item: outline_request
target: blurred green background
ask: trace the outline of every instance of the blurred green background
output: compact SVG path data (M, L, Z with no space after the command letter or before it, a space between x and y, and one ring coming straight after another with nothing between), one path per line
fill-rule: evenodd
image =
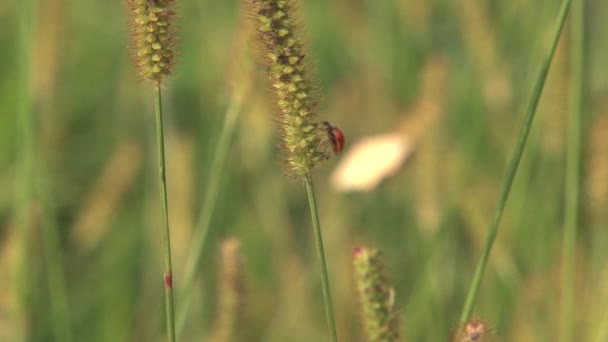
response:
M339 334L342 341L363 341L352 279L351 255L353 247L366 244L383 250L387 274L395 289L404 341L445 341L456 325L498 198L504 174L541 61L546 52L560 0L429 0L301 0L303 26L322 97L319 116L336 123L347 135L347 148L364 137L398 131L415 143L413 155L398 172L370 191L343 193L330 184L330 176L342 156L335 157L314 172ZM0 1L0 281L0 341L161 341L164 335L161 232L154 139L152 86L139 81L130 61L128 18L124 1L4 0ZM242 315L238 323L238 341L323 341L327 334L316 255L306 199L302 185L284 175L277 157L277 134L261 65L249 62L247 16L239 1L182 0L177 2L179 63L165 89L168 179L177 311L187 302L190 308L181 341L205 340L215 326L219 245L228 235L240 240L243 270ZM569 73L569 43L567 26L555 57L526 152L522 161L474 312L494 327L499 341L557 341L559 330L561 260ZM579 341L608 341L608 213L608 77L608 2L588 0L586 20L586 99L581 214L577 244L576 336ZM209 237L195 287L187 295L179 291L187 256L191 250L218 136L235 89L246 90L220 186Z

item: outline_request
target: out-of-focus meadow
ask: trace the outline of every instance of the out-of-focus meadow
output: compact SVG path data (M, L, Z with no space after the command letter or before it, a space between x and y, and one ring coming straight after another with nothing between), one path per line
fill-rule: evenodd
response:
M347 136L346 150L314 171L339 336L342 341L363 341L352 276L352 249L362 244L382 249L388 276L394 287L404 341L445 341L456 326L497 203L505 171L542 59L546 55L560 0L525 1L301 0L302 22L322 99L318 116L336 123ZM164 334L161 231L151 85L139 81L129 58L128 18L123 1L4 0L0 1L0 278L0 341L159 341ZM323 341L327 336L318 265L304 188L285 175L276 156L278 136L261 64L252 63L246 14L238 1L181 0L176 4L179 15L179 63L165 89L167 170L177 312L187 303L189 309L181 341L195 341L212 335L217 323L218 266L221 242L232 235L239 240L242 266L242 313L237 323L237 341ZM561 302L562 243L569 84L569 30L566 26L546 84L532 133L513 187L474 312L494 327L499 341L558 341ZM577 246L575 329L578 341L608 341L608 136L608 28L606 0L587 0L586 71L581 212ZM179 292L186 262L200 228L200 213L219 134L232 101L242 95L243 101L218 189L207 242L193 291ZM361 139L389 134L401 136L401 148L410 151L400 168L363 191L341 191L340 184L379 176L380 155L338 176L333 173Z

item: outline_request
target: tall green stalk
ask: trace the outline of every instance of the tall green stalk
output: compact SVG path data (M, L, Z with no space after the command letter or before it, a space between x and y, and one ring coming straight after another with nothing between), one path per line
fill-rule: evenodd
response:
M167 191L166 179L165 154L162 109L162 100L161 85L164 77L169 76L175 63L175 30L174 26L175 12L173 8L175 0L152 1L146 0L128 0L131 19L130 24L133 41L132 46L134 48L133 59L141 77L153 82L155 89L155 109L157 158L159 173L161 209L162 213L164 257L165 311L168 341L172 342L176 340L175 329L173 287L173 281Z
M512 185L514 179L530 132L537 108L544 86L551 63L566 19L571 2L571 0L563 0L559 12L555 29L551 43L550 49L542 65L532 93L524 123L515 146L515 150L508 166L505 179L494 218L489 229L489 233L484 250L476 269L461 315L460 320L464 322L468 321L472 312L480 285L498 229L499 225Z
M323 294L331 341L337 341L337 337L326 262L311 173L312 169L332 155L328 148L334 141L328 135L334 132L328 132L325 123L318 119L317 112L316 90L304 62L310 58L298 33L297 20L294 1L259 0L246 2L255 20L259 48L265 52L262 59L266 66L268 79L274 91L277 109L277 117L281 131L282 141L282 155L289 173L304 180L306 186L313 224L316 245L321 265L321 275Z
M574 0L570 22L571 34L570 38L571 64L570 69L571 73L570 82L570 111L568 129L568 140L566 162L564 231L563 236L562 300L560 330L560 337L562 342L569 342L574 340L574 321L576 266L576 241L579 212L581 171L581 151L582 119L584 104L583 96L584 92L584 8L585 4L584 0Z
M328 325L330 332L330 340L334 342L337 341L337 337L333 306L331 296L329 280L323 242L322 235L317 208L313 182L310 172L307 172L305 178L305 182L308 198L315 237L315 241L319 259L321 264L321 278L323 294Z
M179 337L184 327L186 320L189 306L188 305L189 301L187 297L190 296L199 265L201 261L209 232L212 215L214 211L223 173L223 168L230 148L236 122L241 109L245 92L238 92L232 95L226 114L224 122L210 168L210 172L204 197L201 212L197 222L195 231L199 234L195 236L192 244L193 248L186 261L185 274L183 280L182 292L183 294L181 304L178 308L176 332Z
M162 110L162 96L160 82L157 82L155 88L155 109L156 129L157 157L159 173L161 206L163 230L164 256L165 303L165 311L168 341L172 342L176 342L174 311L173 284L173 279L171 255L170 232L169 221L167 191L166 176L164 138Z

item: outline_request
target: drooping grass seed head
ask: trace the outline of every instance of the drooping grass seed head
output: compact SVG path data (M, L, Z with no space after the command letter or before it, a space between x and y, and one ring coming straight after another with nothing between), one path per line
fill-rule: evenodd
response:
M354 249L353 257L354 273L357 290L360 303L361 315L365 332L370 342L376 342L397 341L399 337L399 317L394 307L394 290L388 285L380 253L377 249L362 247Z
M272 91L275 95L278 114L278 120L282 133L282 150L290 172L296 175L304 175L329 156L323 128L316 115L316 98L313 83L307 69L303 44L297 32L295 13L293 0L247 0L249 5L251 13L255 21L258 49L261 53L262 62L265 64Z
M131 17L131 30L132 38L133 58L139 73L142 78L160 84L163 77L170 75L175 61L174 41L175 35L174 21L175 15L173 8L175 0L127 0L129 6Z

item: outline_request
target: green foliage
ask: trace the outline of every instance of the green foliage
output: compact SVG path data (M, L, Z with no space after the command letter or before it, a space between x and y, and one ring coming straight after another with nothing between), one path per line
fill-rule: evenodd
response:
M338 124L348 140L343 155L366 136L394 131L406 117L411 126L435 107L441 111L436 122L422 130L413 153L401 169L369 193L339 194L328 179L342 157L334 158L314 170L339 341L363 342L353 281L351 251L355 245L370 244L381 249L394 286L403 341L446 341L454 330L499 197L504 172L557 16L560 1L301 1L299 36L306 37L307 63L319 70L319 85L312 79L309 85L323 95L315 114ZM74 341L159 341L164 334L161 229L150 88L139 84L129 58L128 18L122 1L0 0L0 51L0 239L0 341L60 341L56 326L67 322ZM276 162L278 136L269 98L264 62L256 65L248 76L254 85L242 102L225 164L220 173L207 242L189 293L179 292L207 189L220 129L231 104L233 76L228 70L236 54L234 45L256 29L244 28L237 1L178 1L179 17L179 61L167 82L163 81L176 312L189 305L180 341L194 341L210 335L216 316L217 252L220 240L232 234L242 242L244 292L240 332L243 341L294 342L323 341L328 337L308 206L300 185L285 179ZM569 40L559 44L538 111L484 276L474 313L493 325L497 341L558 341L561 304L562 239L569 61ZM608 340L607 233L608 123L605 98L608 51L608 2L601 0L586 1L597 20L586 21L585 69L588 77L584 125L593 130L582 137L581 214L575 242L573 335L582 342ZM447 64L443 89L422 90L428 63L439 55ZM57 276L64 277L67 307L57 286ZM42 243L49 227L55 227L56 241ZM35 15L23 21L26 3ZM360 170L365 175L375 164L371 162ZM41 211L43 198L53 210Z

